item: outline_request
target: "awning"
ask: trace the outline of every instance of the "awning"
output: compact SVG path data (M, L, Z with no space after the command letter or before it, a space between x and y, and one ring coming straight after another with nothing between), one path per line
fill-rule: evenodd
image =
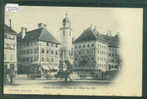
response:
M50 70L49 66L43 66L41 67L45 70Z
M55 71L59 69L58 68L51 66L43 66L41 67L45 70L51 71Z

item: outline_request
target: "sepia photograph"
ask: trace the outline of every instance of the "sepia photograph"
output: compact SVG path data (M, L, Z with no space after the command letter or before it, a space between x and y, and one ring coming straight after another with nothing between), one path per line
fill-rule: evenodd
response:
M4 85L4 94L35 94L58 95L77 95L100 96L142 96L142 51L143 17L143 8L121 8L99 7L70 7L48 6L21 6L15 5L16 8L8 6L6 6L5 14L4 37L4 77L3 81Z

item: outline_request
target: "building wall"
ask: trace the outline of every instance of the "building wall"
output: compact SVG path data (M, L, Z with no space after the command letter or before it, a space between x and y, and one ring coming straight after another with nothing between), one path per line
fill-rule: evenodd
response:
M94 41L88 41L90 42L86 42L78 43L74 44L74 69L77 70L84 70L82 71L87 70L94 70L96 65L95 57L96 59L95 52L95 46L96 42Z
M17 44L16 39L16 35L11 34L9 33L5 33L4 36L4 65L8 67L5 68L10 68L10 65L13 64L14 66L14 70L17 71L17 56L16 58L17 50L16 48Z
M108 56L109 60L109 65L108 63L109 67L109 71L118 70L119 69L118 65L119 67L119 48L113 47L109 47L109 58Z
M33 64L38 64L39 57L38 56L38 50L39 46L37 40L36 42L32 41L28 42L21 42L18 46L18 51L19 49L18 56L18 60L19 64L22 64L25 65L23 64L28 65L35 63Z
M96 69L99 70L103 71L104 72L109 70L108 63L108 57L109 51L108 44L106 43L97 41L96 44L96 54L95 52L96 56Z
M59 48L60 50L60 45L58 44L48 42L44 42L40 41L39 44L40 53L39 51L40 57L40 59L39 59L42 66L47 66L51 69L55 69L58 70L59 66L60 55Z
M118 48L111 47L111 49L108 44L108 43L101 41L89 41L87 42L75 43L74 46L74 65L73 69L78 72L79 75L86 75L84 76L92 75L92 76L97 78L98 79L105 79L104 74L105 72L110 71L115 68L118 63L117 60L118 62Z
M19 64L22 66L28 66L37 65L41 66L45 69L57 69L58 71L59 59L59 45L58 45L54 43L39 41L31 41L27 42L22 42L20 45L22 46L18 48L20 49L19 52L18 56L19 58Z

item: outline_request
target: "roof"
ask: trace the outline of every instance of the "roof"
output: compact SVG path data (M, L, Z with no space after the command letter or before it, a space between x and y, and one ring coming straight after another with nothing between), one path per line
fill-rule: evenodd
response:
M87 29L73 42L76 43L88 41L91 41L96 40L96 37L91 29L87 28L89 29Z
M89 28L85 30L73 43L78 43L90 41L98 41L108 44L108 46L113 47L118 47L119 43L119 37L117 36L113 36L105 34L100 33L95 30L97 29L93 29Z
M11 34L16 35L16 30L15 32L12 28L5 24L4 27L4 32L7 33Z
M109 41L109 47L119 47L119 42L120 44L119 38L120 37L116 36L114 37L110 40Z
M49 42L56 43L60 43L50 34L52 33L48 32L45 28L40 28L27 32L26 33L26 34L23 40L28 41L37 40Z

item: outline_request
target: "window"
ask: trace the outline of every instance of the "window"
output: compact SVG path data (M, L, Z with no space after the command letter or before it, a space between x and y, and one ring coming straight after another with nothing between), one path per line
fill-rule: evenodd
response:
M56 44L56 49L58 46L58 44Z
M7 38L7 34L4 34L4 38Z
M63 32L63 36L65 36L65 32Z
M32 48L30 51L31 55L33 52Z
M89 47L89 44L86 46Z
M93 47L94 47L94 44L90 45Z
M84 43L83 48L85 48L85 44Z
M51 54L53 54L53 50L52 49Z
M52 57L51 61L54 62L54 59Z
M33 45L31 41L30 45L32 46Z
M44 49L42 49L42 53L44 53Z
M46 45L49 46L49 43L47 41Z
M42 57L42 61L44 61L44 57Z
M47 56L47 62L49 62L49 58Z
M7 60L7 57L5 53L4 56L4 60Z
M33 57L32 58L31 56L30 61L33 62Z
M58 52L56 50L56 55L58 55Z
M34 53L37 53L38 49L36 49L38 48L34 49Z
M49 50L47 50L47 55L49 52Z
M74 59L77 60L77 58Z
M89 50L87 50L87 55L89 52Z
M29 42L27 42L27 46L29 46Z
M81 54L79 50L79 56Z
M81 45L79 45L79 48L81 48Z
M29 54L29 50L27 50L27 54Z
M29 58L27 58L27 62L29 62Z

